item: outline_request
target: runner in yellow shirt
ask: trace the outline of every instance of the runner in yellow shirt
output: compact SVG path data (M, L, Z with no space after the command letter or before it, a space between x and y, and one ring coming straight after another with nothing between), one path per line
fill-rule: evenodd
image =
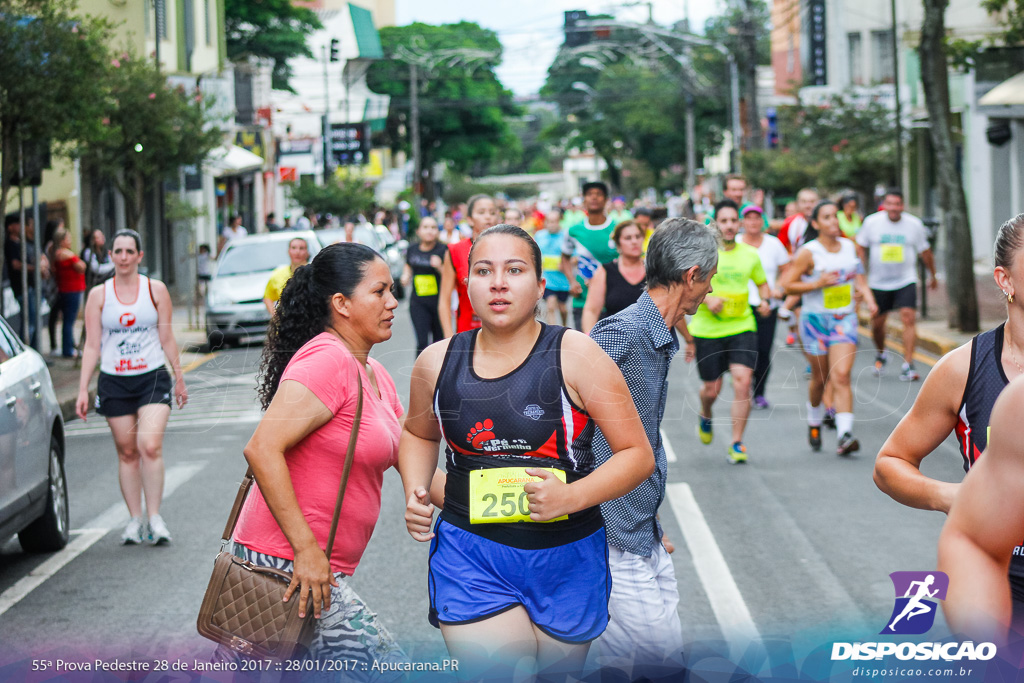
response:
M689 332L693 335L694 354L697 360L698 372L703 383L700 391L701 409L697 431L702 444L710 444L713 437L711 409L722 388L722 375L728 371L732 375L734 395L731 411L732 432L728 453L731 463L746 463L747 457L743 436L750 410L750 394L757 357L756 321L748 301L749 293L748 282L753 281L757 287L762 301L758 309L761 316L768 317L770 292L757 249L735 240L740 227L738 205L730 199L724 199L715 205L715 215L722 240L718 270L712 281L712 290L689 324Z
M273 316L278 302L285 286L297 268L308 263L309 259L309 251L307 242L304 238L296 237L289 241L288 251L290 263L274 270L266 287L263 300L269 314Z

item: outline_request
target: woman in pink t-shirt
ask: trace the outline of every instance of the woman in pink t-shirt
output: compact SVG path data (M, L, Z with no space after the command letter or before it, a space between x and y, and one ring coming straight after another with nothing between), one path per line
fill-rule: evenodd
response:
M402 410L393 381L381 364L367 356L374 345L389 340L397 301L391 292L392 280L388 266L372 249L355 243L343 243L324 248L309 265L298 268L285 287L270 326L262 360L258 391L266 413L243 452L254 472L257 485L248 496L234 534L236 555L294 573L286 599L300 599L300 614L311 609L319 620L312 655L315 659L360 660L366 663L407 660L395 641L343 579L354 572L370 538L380 510L382 478L387 469L396 465ZM324 555L357 402L357 372L362 376L364 404L354 460L331 558Z

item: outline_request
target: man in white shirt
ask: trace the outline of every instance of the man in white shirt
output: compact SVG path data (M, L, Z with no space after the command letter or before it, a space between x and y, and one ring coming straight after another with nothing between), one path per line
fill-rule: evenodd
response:
M882 210L866 217L856 237L858 254L868 270L868 284L874 294L879 311L872 319L872 334L878 353L875 363L875 374L881 376L888 358L885 350L886 322L889 311L898 309L903 327L904 362L899 378L903 381L915 381L920 378L913 365L913 356L916 344L917 258L921 259L930 272L929 289L937 289L937 283L934 256L929 245L927 232L919 218L903 211L904 205L901 189L888 189L882 201Z

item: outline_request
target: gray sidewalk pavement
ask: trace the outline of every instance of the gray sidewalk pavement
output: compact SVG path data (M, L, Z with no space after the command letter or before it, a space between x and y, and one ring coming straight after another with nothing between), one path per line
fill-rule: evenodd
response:
M50 346L47 331L42 329L40 336L41 352L49 363L49 372L65 421L75 418L75 403L77 399L81 368L80 360L63 358L58 352L55 356ZM189 310L182 304L175 303L172 320L176 339L181 353L181 365L184 370L195 367L213 356L202 352L206 344L206 337L202 322L198 323L199 327L190 327ZM80 315L75 324L75 339L81 339L83 321ZM90 385L90 402L94 397L98 373L94 373ZM60 337L60 328L58 327L58 346Z

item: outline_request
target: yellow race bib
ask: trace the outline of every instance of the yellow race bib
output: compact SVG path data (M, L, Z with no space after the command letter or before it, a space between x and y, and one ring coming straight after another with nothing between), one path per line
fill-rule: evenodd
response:
M880 244L880 259L882 263L903 263L904 259L903 244Z
M419 275L415 275L413 279L414 288L417 296L424 297L438 295L438 290L437 277L429 274L423 274Z
M529 502L524 487L526 483L541 481L541 478L527 475L524 467L508 467L504 468L484 469L471 471L469 481L470 509L470 524L530 522ZM552 473L563 482L567 481L564 471L552 468L539 468ZM567 514L549 521L560 521L568 519Z
M824 302L824 307L828 310L835 310L845 308L851 305L852 301L852 286L849 282L845 284L832 286L823 288Z
M559 271L561 266L561 256L555 255L549 255L547 256L543 256L542 261L542 268L546 271Z
M719 317L726 318L739 318L744 316L749 306L749 294L745 292L734 294L723 294L724 303Z

